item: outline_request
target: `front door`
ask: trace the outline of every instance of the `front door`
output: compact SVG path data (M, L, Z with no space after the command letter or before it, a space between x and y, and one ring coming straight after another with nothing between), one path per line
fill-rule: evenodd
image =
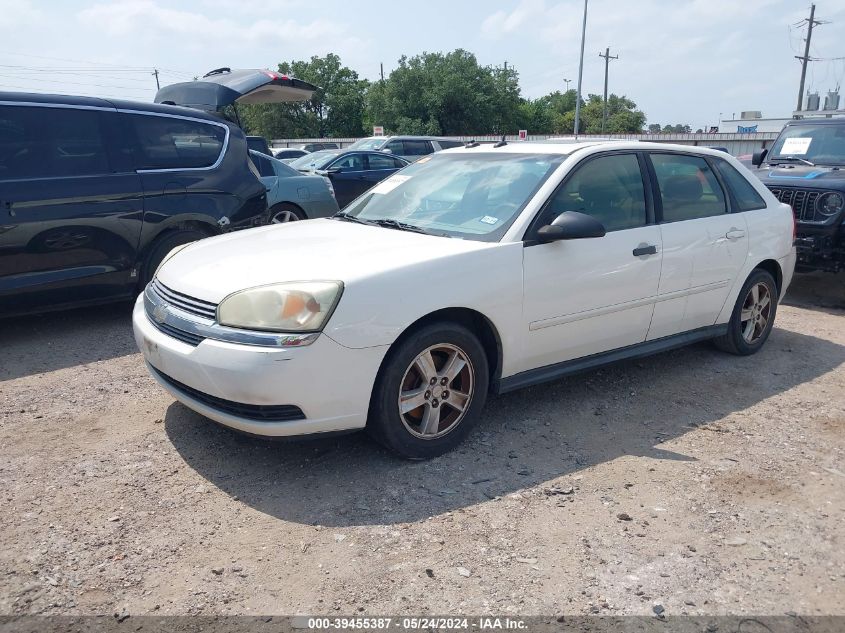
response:
M358 152L341 156L328 167L327 171L332 182L338 205L341 209L365 191L370 188L371 184L367 179L366 168L366 157Z
M119 168L120 161L109 141L117 113L100 110L16 105L0 105L0 312L28 311L73 302L95 301L129 293L135 281L133 275L143 216L143 199L139 176L133 171Z
M560 212L573 211L589 214L602 222L607 230L605 237L528 245L524 248L524 322L526 337L524 371L644 342L651 319L660 276L661 248L660 228L652 223L640 159L636 153L615 153L591 158L577 167L550 199L542 211L537 224L549 224Z

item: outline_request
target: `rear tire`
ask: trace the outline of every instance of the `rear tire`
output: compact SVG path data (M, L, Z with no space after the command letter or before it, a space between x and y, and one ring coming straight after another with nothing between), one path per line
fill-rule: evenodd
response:
M152 279L157 269L163 260L170 252L170 251L178 246L199 240L209 236L199 230L191 229L179 229L181 230L170 231L155 241L143 266L141 277L141 284L140 289L143 289Z
M723 351L737 355L750 355L759 351L769 336L773 326L777 310L778 298L777 285L771 274L764 270L755 269L746 281L739 294L725 335L714 339L716 346Z
M306 217L302 209L290 203L280 203L273 206L270 210L270 224L278 224L304 220Z
M455 448L464 438L478 419L486 401L489 381L488 361L481 343L471 331L455 323L444 322L428 325L409 335L389 354L380 371L372 396L367 429L375 439L393 451L408 459L426 459L438 456Z

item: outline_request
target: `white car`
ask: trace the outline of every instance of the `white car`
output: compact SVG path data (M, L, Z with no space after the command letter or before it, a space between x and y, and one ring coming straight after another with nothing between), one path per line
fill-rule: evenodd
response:
M792 278L795 260L792 213L736 160L720 151L686 146L632 142L468 146L425 157L370 189L335 218L264 227L207 239L176 249L166 258L134 308L134 333L154 378L184 405L226 426L257 435L282 436L365 429L403 457L426 458L451 450L480 418L488 392L503 393L623 359L649 354L708 339L735 355L757 353L770 334L778 304Z

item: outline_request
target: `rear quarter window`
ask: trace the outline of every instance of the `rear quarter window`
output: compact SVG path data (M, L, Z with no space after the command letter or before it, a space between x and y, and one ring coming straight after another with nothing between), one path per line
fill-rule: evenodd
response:
M733 195L739 211L746 211L765 208L767 205L763 199L753 186L749 183L745 177L726 161L722 159L714 159L715 166L720 175Z
M137 169L186 169L211 167L216 163L222 153L227 131L224 127L208 123L165 116L164 115L125 115L135 136L135 163Z

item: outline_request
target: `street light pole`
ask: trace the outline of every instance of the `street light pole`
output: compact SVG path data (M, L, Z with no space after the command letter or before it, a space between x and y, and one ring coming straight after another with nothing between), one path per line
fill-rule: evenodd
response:
M582 83L584 56L585 40L588 0L584 0L584 7L582 27L582 32L580 56L576 100L576 104L574 128L574 133L576 140L578 136L580 120L581 98Z

